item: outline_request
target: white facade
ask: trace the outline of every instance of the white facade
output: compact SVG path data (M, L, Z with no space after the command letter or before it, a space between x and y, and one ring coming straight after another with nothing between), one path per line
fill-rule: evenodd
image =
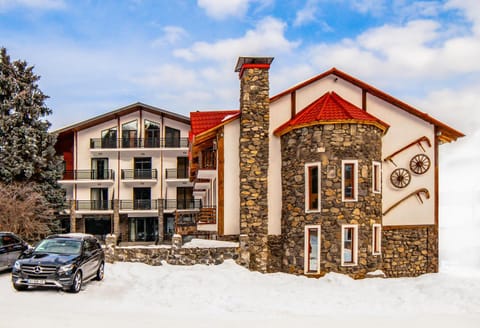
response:
M85 223L85 219L110 219L111 230L107 232L120 231L123 240L136 241L148 232L157 236L172 233L173 213L178 209L198 209L193 200L193 184L189 181L188 168L188 134L190 129L189 118L141 104L135 104L58 131L60 143L72 143L72 147L62 151L73 153L71 162L66 164L67 171L60 183L66 188L66 198L74 203L70 215L75 230L98 234L98 231L89 231L95 224ZM108 139L107 134L108 129L116 130L116 135ZM103 170L109 172L107 178L99 171ZM136 222L129 218L145 218ZM160 222L162 215L165 222ZM115 216L119 217L117 223ZM163 227L164 231L158 232Z

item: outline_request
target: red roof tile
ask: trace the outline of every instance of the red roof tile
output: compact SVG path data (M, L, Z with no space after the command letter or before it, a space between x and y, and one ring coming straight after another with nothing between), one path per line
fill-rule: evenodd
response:
M319 124L338 123L358 123L375 125L384 130L388 129L389 125L344 99L334 92L328 92L298 113L289 121L282 125L273 132L277 135L282 135L293 129L301 127Z
M191 129L191 136L197 135L203 132L213 128L225 121L239 114L239 110L227 110L223 111L208 111L198 112L200 111L190 113Z

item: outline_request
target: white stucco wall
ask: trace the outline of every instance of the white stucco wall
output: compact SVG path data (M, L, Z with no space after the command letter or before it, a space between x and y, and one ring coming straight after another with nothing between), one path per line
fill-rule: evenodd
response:
M369 94L367 98L367 108L368 112L389 124L390 128L382 140L382 159L407 145L417 139L424 136L428 137L431 143L432 148L422 142L425 153L419 146L415 145L395 156L393 160L397 166L389 162L382 162L382 186L383 208L384 212L402 198L420 188L427 188L430 193L430 200L422 194L423 205L415 196L410 198L396 207L383 218L383 225L411 225L434 224L435 220L435 209L434 196L435 192L434 161L434 126ZM390 175L396 168L405 168L409 170L409 163L412 157L418 154L426 154L432 163L426 174L418 175L411 171L411 182L407 187L400 189L394 188L390 182Z
M238 119L229 123L224 126L224 165L225 169L224 176L224 235L240 234L240 183L239 179L240 175L239 149L240 129L240 123Z

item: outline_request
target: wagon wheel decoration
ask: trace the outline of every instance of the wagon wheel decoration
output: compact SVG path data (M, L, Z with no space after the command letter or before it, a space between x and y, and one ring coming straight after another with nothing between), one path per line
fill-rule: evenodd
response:
M409 185L411 178L409 171L403 168L399 168L395 170L391 173L390 180L393 185L398 188L404 188Z
M428 156L424 154L418 154L411 159L410 164L410 170L417 174L423 174L428 171L429 167L430 169L431 162Z

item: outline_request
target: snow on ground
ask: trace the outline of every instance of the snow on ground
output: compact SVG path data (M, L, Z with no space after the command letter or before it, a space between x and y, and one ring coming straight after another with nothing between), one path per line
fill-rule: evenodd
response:
M154 267L138 263L118 263L107 265L105 281L87 283L79 294L70 294L54 290L36 290L17 293L11 286L9 273L0 273L0 327L31 325L38 327L131 327L160 327L170 323L178 327L289 327L309 324L321 326L330 325L337 327L371 327L387 325L391 327L479 327L480 317L480 270L463 271L459 274L446 269L443 273L426 275L416 278L383 279L379 278L356 280L337 274L329 274L320 280L280 273L264 274L249 271L229 261L217 266L171 266L166 264Z

